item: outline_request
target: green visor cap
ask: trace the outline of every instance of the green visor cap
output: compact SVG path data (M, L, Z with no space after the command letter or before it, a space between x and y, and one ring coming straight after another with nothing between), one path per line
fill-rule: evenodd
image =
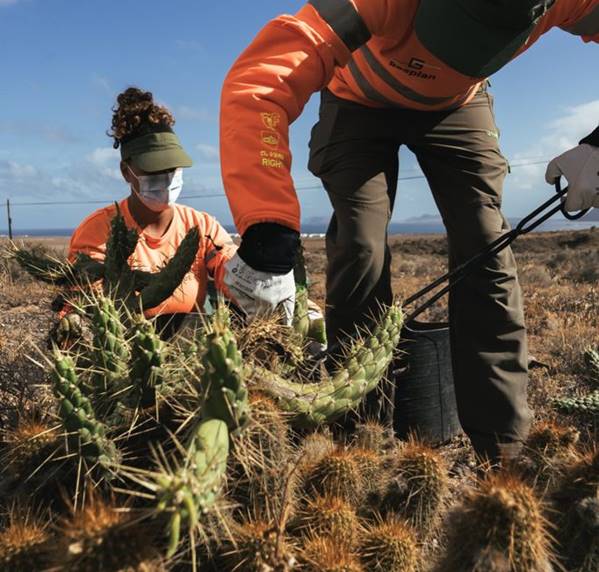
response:
M555 0L421 0L415 19L415 30L419 40L432 54L458 72L473 78L486 78L500 69L510 61L525 43L537 22L553 4Z
M184 150L177 136L171 132L161 132L157 133L148 133L135 138L121 144L121 160L129 161L136 167L146 172L155 172L173 169L180 167L191 167L193 163L191 158Z

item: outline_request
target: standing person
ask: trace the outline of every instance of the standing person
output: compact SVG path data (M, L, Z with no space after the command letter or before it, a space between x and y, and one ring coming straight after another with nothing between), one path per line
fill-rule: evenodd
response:
M247 310L289 299L293 285L291 272L300 229L299 205L290 175L289 124L298 117L311 94L322 90L319 121L311 133L309 169L322 180L334 210L325 241L328 259L326 310L328 337L334 344L365 322L379 304L392 302L387 228L394 202L398 173L398 149L404 144L415 153L436 201L447 230L452 268L471 257L509 228L501 210L502 185L509 166L499 149L499 134L486 78L528 49L543 34L557 26L587 41L599 41L599 0L311 0L294 16L281 16L269 22L235 63L224 83L221 110L221 161L225 188L242 242L233 265L244 270L246 281L239 289L257 292ZM457 288L449 298L455 384L461 422L478 455L494 460L517 455L528 432L531 416L527 403L527 345L521 295L512 251L504 250ZM599 133L598 129L575 148L551 163L547 176L551 181L562 172L570 183L567 208L599 207ZM234 273L226 276L232 290L238 288Z
M192 160L184 150L172 128L175 120L171 112L154 101L152 93L131 87L117 96L117 104L113 111L110 135L114 140L114 148L120 148L121 159L120 168L123 178L129 189L129 194L117 204L127 226L138 231L139 241L129 263L136 268L149 272L156 272L170 260L189 230L195 226L199 227L200 243L196 259L190 271L173 294L157 307L146 311L146 317L161 316L159 327L170 321L176 325L186 314L204 306L209 279L213 279L217 290L228 293L223 282L226 262L234 255L236 248L227 232L212 215L176 203L183 186L183 168L192 166ZM111 221L117 212L114 204L97 210L82 221L72 235L69 248L69 259L74 260L78 253L85 253L97 260L104 260Z

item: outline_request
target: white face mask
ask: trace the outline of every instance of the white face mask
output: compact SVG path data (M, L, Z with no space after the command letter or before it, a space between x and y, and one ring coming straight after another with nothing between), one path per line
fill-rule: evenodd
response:
M178 168L173 171L166 173L150 175L137 175L128 167L129 171L138 182L138 191L131 183L131 188L135 191L143 204L149 209L153 211L158 212L165 210L170 205L175 203L181 192L183 184L183 172L182 168Z

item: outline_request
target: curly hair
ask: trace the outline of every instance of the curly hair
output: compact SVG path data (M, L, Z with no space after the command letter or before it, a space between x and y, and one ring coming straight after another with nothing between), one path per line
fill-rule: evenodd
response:
M137 132L143 133L149 124L161 124L171 127L176 123L172 114L166 107L156 104L153 99L153 94L131 86L117 96L117 105L112 108L113 112L111 130L107 132L107 135L114 138L114 148L117 149L123 139Z

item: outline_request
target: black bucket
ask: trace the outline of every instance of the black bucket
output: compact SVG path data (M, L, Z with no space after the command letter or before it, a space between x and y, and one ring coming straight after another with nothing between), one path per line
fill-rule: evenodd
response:
M404 327L399 348L403 353L395 364L394 383L395 387L394 428L396 434L401 440L413 434L430 443L443 443L462 432L458 417L452 371L449 329L447 323L427 323L412 321Z

